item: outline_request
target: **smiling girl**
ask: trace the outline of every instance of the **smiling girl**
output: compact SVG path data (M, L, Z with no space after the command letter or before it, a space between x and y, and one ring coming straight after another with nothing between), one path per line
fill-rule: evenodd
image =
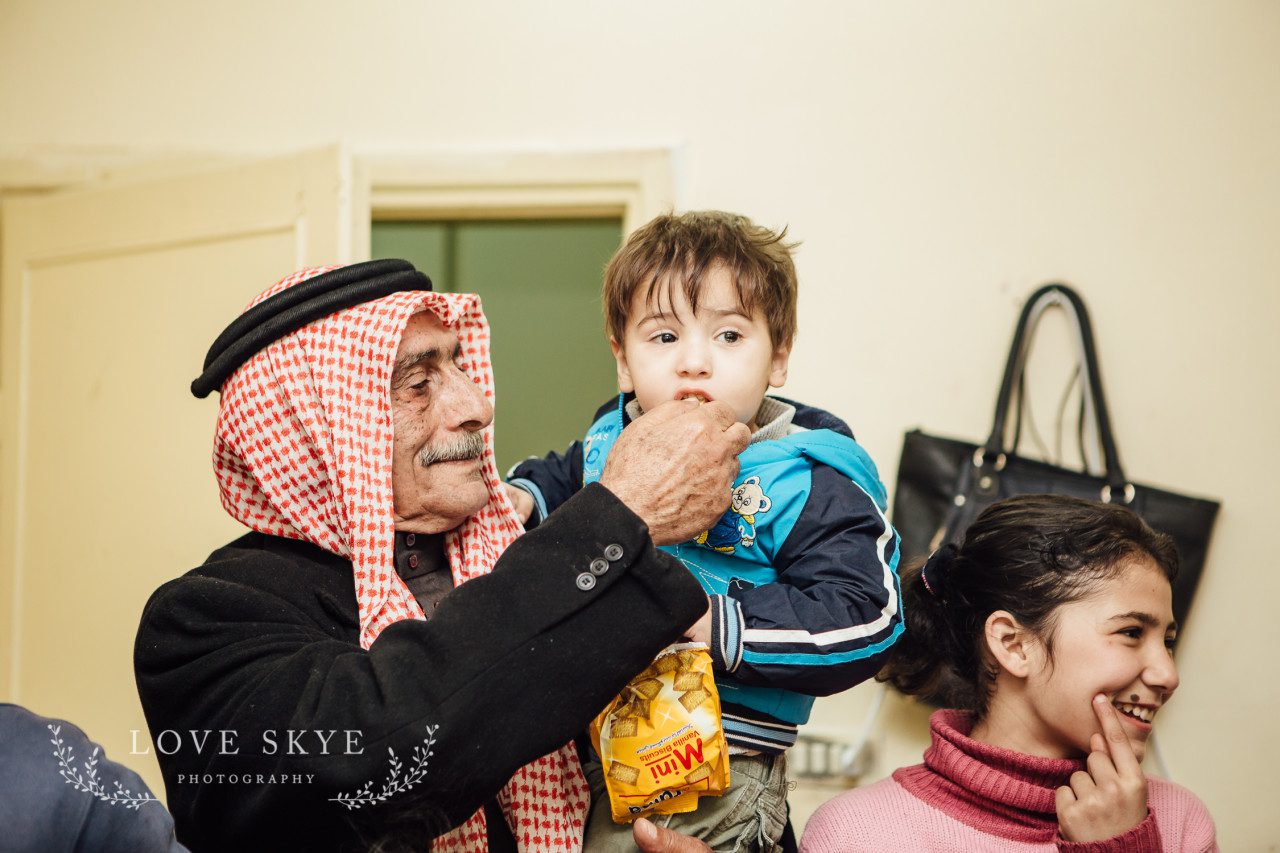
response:
M1216 851L1213 820L1194 794L1168 781L1146 778L1139 767L1155 717L1179 685L1171 651L1177 629L1172 616L1171 583L1178 566L1173 541L1124 508L1058 496L1016 497L988 508L969 529L961 547L945 546L919 570L904 575L903 593L907 630L880 677L907 693L931 697L951 709L935 711L930 720L932 741L922 764L898 770L887 780L839 796L821 808L808 823L801 848L804 853L884 849L893 843L910 850Z

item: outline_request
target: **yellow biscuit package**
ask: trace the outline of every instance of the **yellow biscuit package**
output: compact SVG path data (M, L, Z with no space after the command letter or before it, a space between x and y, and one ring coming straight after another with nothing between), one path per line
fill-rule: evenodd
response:
M703 643L686 643L669 646L613 700L591 724L592 741L602 761L614 822L622 824L650 814L694 811L701 796L719 796L729 788L728 752L721 725L720 700L713 680L711 656Z

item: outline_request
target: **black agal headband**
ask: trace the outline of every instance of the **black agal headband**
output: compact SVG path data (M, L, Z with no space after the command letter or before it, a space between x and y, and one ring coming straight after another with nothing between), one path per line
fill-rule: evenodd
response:
M194 397L205 398L251 357L269 344L315 321L347 308L402 291L432 291L432 281L406 260L388 259L357 263L324 273L285 289L255 305L237 318L215 340L205 357L202 374L193 381L190 387Z

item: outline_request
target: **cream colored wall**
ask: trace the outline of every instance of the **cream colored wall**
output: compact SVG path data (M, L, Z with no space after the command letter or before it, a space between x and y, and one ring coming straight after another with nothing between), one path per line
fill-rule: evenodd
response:
M847 416L891 481L903 431L915 424L964 437L984 433L1005 342L1020 298L1043 279L1062 278L1081 288L1094 311L1121 450L1135 478L1225 500L1210 561L1179 655L1184 686L1162 718L1161 739L1173 774L1209 803L1227 850L1277 849L1280 832L1267 804L1280 799L1271 711L1280 700L1274 657L1280 576L1272 567L1272 526L1280 512L1280 460L1271 445L1279 431L1280 315L1280 5L1260 0L1107 3L937 2L775 4L759 2L556 3L184 4L121 2L102 4L8 0L0 6L0 153L19 157L51 145L236 152L281 150L345 139L358 150L597 149L673 146L678 152L677 205L739 209L801 237L801 335L788 392ZM923 713L888 704L875 776L919 756ZM866 689L822 706L819 726L860 723Z

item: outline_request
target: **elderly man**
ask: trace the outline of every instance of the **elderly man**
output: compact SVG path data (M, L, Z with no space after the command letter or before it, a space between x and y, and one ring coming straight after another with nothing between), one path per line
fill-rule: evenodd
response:
M495 470L490 435L493 390L485 322L476 296L430 293L430 281L404 261L380 261L295 274L267 291L215 341L193 393L221 392L214 461L224 507L253 531L213 553L202 566L157 590L144 611L135 649L137 681L180 837L191 849L578 850L590 798L572 739L626 682L703 614L708 604L695 579L655 545L685 540L713 523L724 510L746 432L721 405L683 401L659 407L623 432L600 483L588 487L527 536L520 529ZM675 851L684 840L655 836L645 825L637 838Z

